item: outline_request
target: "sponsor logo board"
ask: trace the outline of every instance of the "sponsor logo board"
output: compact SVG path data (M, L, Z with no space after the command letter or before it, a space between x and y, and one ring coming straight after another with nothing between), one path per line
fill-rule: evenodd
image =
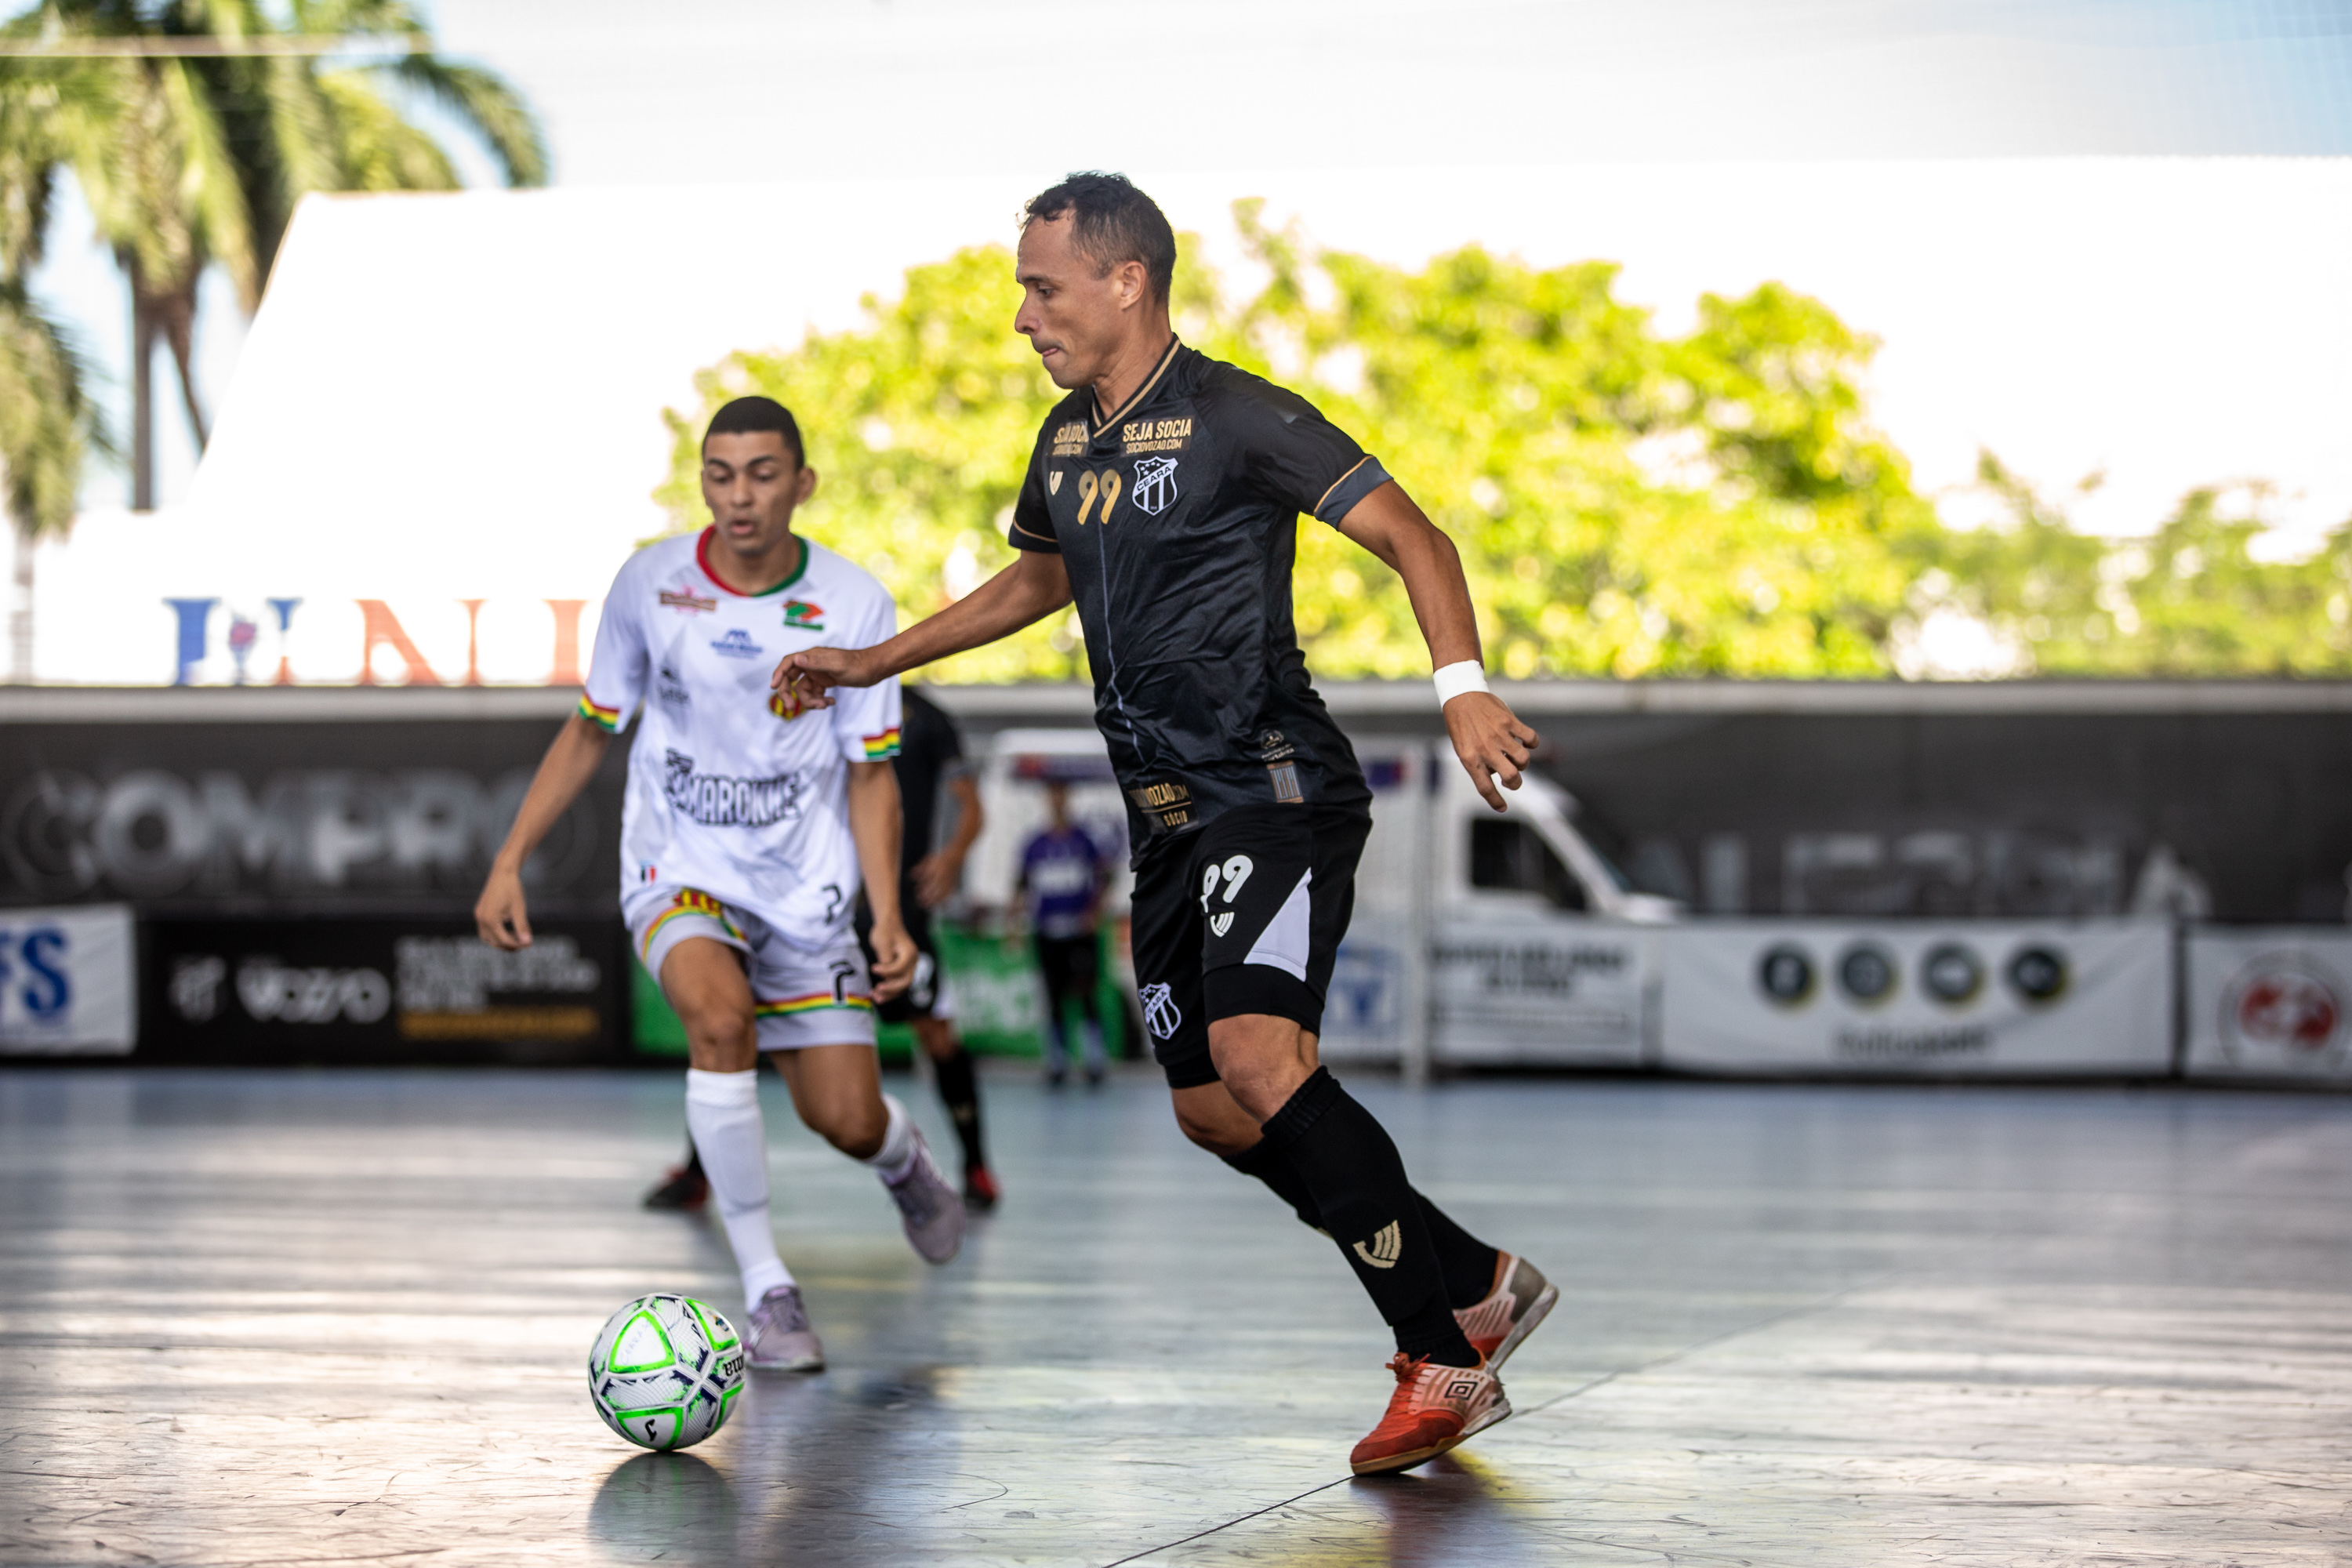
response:
M127 906L87 906L77 908L0 910L0 1055L120 1055L131 1050L136 1038L133 919Z
M2247 1077L2304 1079L2352 1079L2352 936L2309 927L2245 930L2192 930L2186 941L2189 972L2189 1045L2186 1069L2190 1077Z
M617 922L535 920L533 945L516 952L490 948L463 921L361 920L166 920L149 921L141 1057L164 1060L384 1062L451 1057L469 1060L591 1061L611 1059L622 1050L623 935Z
M1969 1073L2162 1073L2170 1068L2171 941L2167 921L1892 923L1869 926L1822 921L1699 921L1662 931L1661 1040L1664 1065L1698 1070Z
M1565 918L1480 916L1442 917L1431 935L1432 1055L1439 1062L1466 1064L1636 1065L1644 1059L1643 997L1654 967L1654 933L1625 926Z

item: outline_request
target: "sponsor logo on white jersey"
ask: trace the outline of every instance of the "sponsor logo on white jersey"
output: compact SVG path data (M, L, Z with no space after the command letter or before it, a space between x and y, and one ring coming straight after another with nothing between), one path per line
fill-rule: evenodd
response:
M720 638L713 639L709 646L722 657L748 659L763 658L766 651L762 646L754 641L747 631L739 626L729 629Z
M664 795L674 808L692 820L709 826L763 827L801 816L802 777L797 772L768 779L746 779L698 773L692 757L670 749L665 752Z

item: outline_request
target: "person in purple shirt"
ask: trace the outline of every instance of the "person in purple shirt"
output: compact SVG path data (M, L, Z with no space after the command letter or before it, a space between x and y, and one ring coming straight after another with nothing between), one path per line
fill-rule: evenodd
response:
M1045 785L1050 825L1028 839L1022 857L1018 888L1027 901L1038 963L1045 981L1049 1006L1045 1028L1048 1083L1059 1087L1066 1076L1069 1054L1066 1037L1067 1004L1074 999L1083 1011L1085 1076L1091 1086L1103 1081L1106 1058L1098 1000L1100 976L1097 919L1111 871L1109 853L1069 817L1067 782L1052 778Z

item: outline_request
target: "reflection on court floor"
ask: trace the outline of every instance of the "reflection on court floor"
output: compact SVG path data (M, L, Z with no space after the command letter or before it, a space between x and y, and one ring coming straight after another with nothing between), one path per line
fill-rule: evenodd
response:
M679 1088L663 1075L0 1071L0 1335L16 1373L0 1384L9 1500L0 1563L2055 1563L2095 1555L2252 1564L2320 1562L2345 1549L2342 1443L2352 1412L2352 1098L2189 1090L1769 1087L1598 1080L1473 1080L1413 1096L1368 1074L1351 1079L1441 1203L1558 1280L1562 1305L1508 1369L1517 1417L1411 1477L1351 1482L1344 1458L1384 1403L1386 1340L1340 1260L1261 1192L1182 1142L1150 1076L1055 1096L1009 1072L990 1085L1008 1201L945 1270L914 1260L882 1194L771 1106L778 1228L834 1362L820 1377L759 1376L725 1430L691 1453L636 1453L590 1412L583 1360L599 1322L632 1294L677 1288L736 1309L724 1240L702 1219L639 1211L635 1195L675 1152Z

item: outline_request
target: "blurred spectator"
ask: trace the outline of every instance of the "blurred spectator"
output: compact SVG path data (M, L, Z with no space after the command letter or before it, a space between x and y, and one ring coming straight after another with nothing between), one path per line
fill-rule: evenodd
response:
M1045 1027L1047 1082L1058 1086L1066 1077L1069 1056L1066 1039L1068 1005L1075 1001L1083 1017L1084 1071L1090 1085L1103 1081L1106 1057L1099 1009L1100 975L1098 919L1112 869L1107 849L1070 819L1068 784L1056 778L1045 784L1049 826L1030 837L1022 853L1018 887L1027 904L1039 967L1045 985L1048 1008Z

